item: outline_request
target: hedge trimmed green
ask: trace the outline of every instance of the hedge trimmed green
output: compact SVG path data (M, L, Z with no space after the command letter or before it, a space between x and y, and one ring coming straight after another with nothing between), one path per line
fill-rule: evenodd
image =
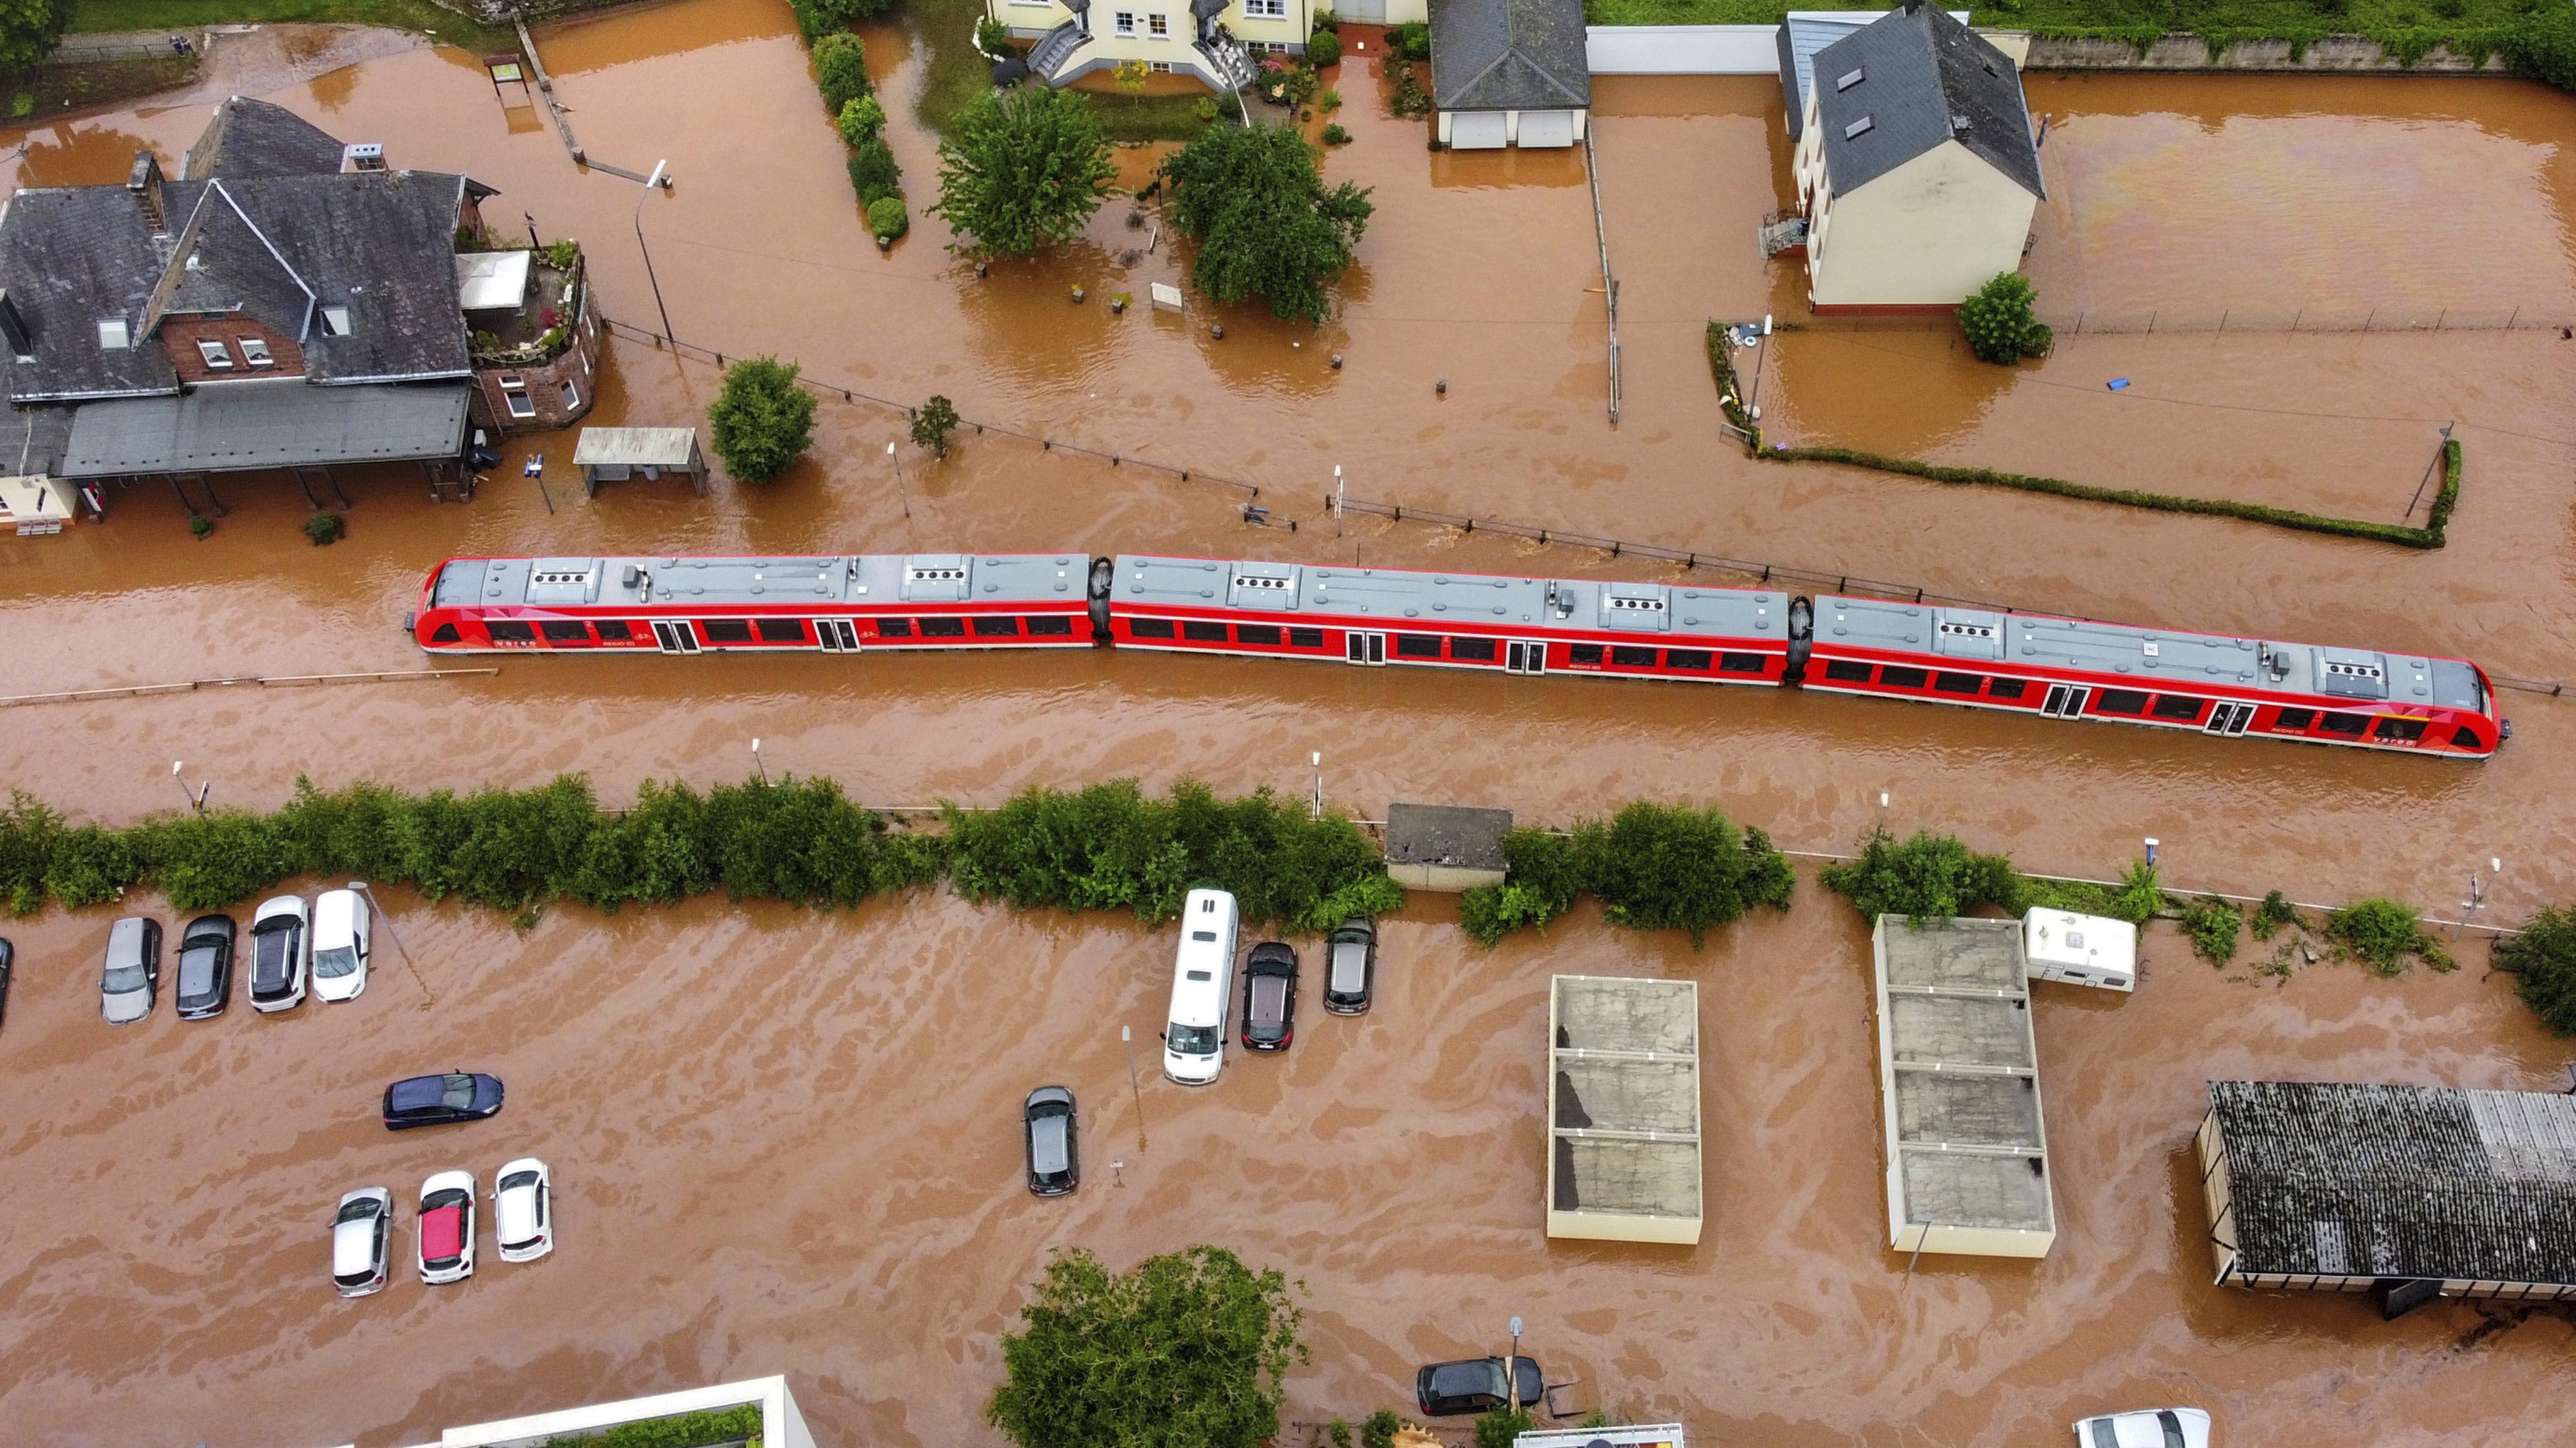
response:
M2041 906L2142 924L2169 903L2159 884L2156 867L2132 860L2120 885L2026 877L2015 872L2007 855L1978 855L1955 837L1920 831L1902 841L1878 828L1864 841L1859 857L1827 867L1821 874L1824 885L1850 898L1865 921L1894 913L1918 922L1966 915L1980 906L1991 906L2013 916Z
M2459 492L2461 444L2454 438L2444 445L2444 483L2425 528L2332 517L2228 499L2192 498L2133 489L2103 487L2047 477L1972 467L1945 465L1833 446L1780 446L1756 450L1756 456L1784 462L1828 462L1950 483L1986 485L2159 511L2221 517L2291 529L2431 550L2445 546L2447 522Z
M2491 956L2497 969L2513 974L2518 994L2552 1032L2561 1036L2576 1035L2576 908L2559 906L2542 909L2514 935L2496 941Z
M1731 362L1732 347L1726 339L1726 327L1713 319L1706 326L1706 347L1723 410L1730 423L1746 437L1749 447L1758 452L1762 445L1759 424L1750 416L1742 386Z
M713 1445L760 1439L764 1428L762 1408L755 1403L716 1412L693 1412L620 1425L601 1434L550 1437L542 1448L708 1448Z
M1795 886L1794 869L1760 829L1739 830L1716 810L1633 801L1609 822L1582 821L1568 834L1524 827L1510 831L1505 839L1506 883L1467 891L1462 900L1462 925L1488 947L1513 930L1545 926L1587 892L1600 901L1610 923L1636 929L1678 929L1687 932L1698 949L1709 929L1736 920L1756 905L1787 911Z

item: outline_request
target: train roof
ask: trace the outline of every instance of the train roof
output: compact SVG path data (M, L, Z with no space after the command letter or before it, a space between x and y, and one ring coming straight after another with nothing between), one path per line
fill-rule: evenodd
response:
M2193 684L2225 684L2314 697L2324 706L2384 701L2486 711L2485 692L2472 665L2457 660L2376 652L1835 595L1820 595L1814 599L1816 642L1935 655L1968 664L1991 663L2133 675L2146 690L2181 690Z
M1374 568L1120 554L1115 561L1114 601L1122 604L1303 614L1347 627L1361 622L1391 628L1507 630L1516 625L1542 625L1554 630L1758 640L1785 640L1788 595L1778 592L1645 583L1542 579Z
M556 607L680 606L696 608L836 604L1016 604L1085 601L1089 558L1079 554L929 554L921 555L782 555L721 557L459 558L443 565L429 601L433 607L511 606Z

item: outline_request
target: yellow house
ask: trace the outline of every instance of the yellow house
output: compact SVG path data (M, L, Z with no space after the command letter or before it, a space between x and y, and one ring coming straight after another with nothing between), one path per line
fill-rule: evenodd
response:
M1253 83L1260 55L1303 53L1316 10L1332 8L1326 0L1073 0L986 0L988 14L1019 40L1036 40L1026 59L1033 76L1057 87L1133 59L1146 61L1153 72L1195 77L1214 90L1234 91Z
M1906 312L1951 309L1997 274L2018 269L2044 185L2019 73L2012 56L1933 5L1910 2L1815 53L1792 169L1805 217L1810 306L1817 312Z

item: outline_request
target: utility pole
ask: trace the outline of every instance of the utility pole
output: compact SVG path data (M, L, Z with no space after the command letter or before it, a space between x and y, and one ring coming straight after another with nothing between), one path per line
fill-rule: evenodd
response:
M1132 1032L1130 1027L1121 1025L1121 1038L1126 1050L1137 1117L1140 1151L1146 1150L1146 1127L1141 1101L1141 1089L1132 1046Z
M641 227L641 209L644 199L657 189L667 192L672 184L667 174L667 160L658 161L639 196L634 215L634 228L661 318L664 339L677 343L671 325Z

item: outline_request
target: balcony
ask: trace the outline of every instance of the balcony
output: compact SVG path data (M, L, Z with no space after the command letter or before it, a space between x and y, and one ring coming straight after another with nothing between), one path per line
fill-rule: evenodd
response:
M563 240L543 249L460 253L457 258L461 307L469 330L471 360L476 367L536 367L551 362L572 345L587 301L583 259L577 244Z

